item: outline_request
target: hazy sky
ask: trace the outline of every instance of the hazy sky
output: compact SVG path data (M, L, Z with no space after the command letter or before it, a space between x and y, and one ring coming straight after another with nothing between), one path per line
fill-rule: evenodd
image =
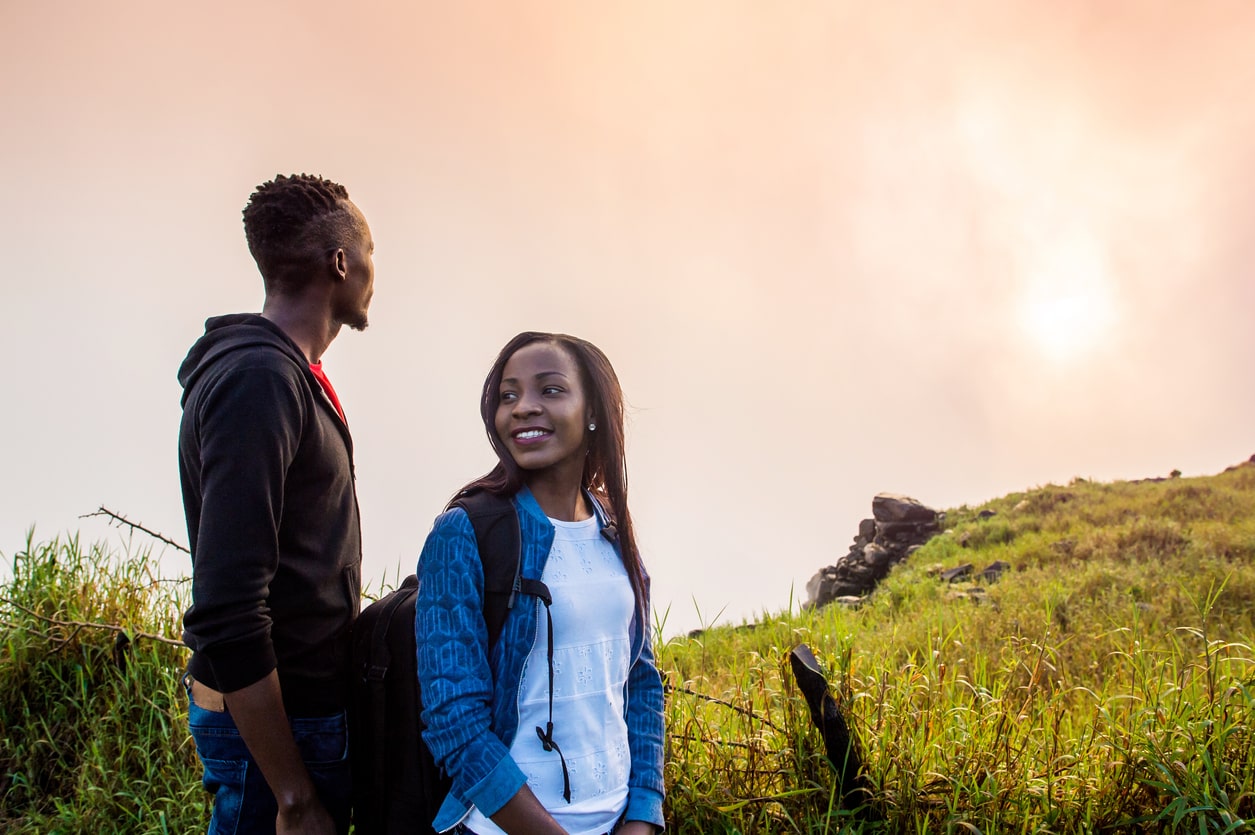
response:
M410 572L431 520L454 490L493 463L476 408L481 381L499 346L520 329L564 330L597 342L615 363L630 403L630 495L659 610L671 606L669 633L719 613L734 621L784 607L815 570L843 554L877 491L905 492L937 507L971 504L1048 482L1216 472L1255 453L1255 327L1255 4L1244 2L531 2L216 2L0 2L0 239L5 257L0 348L7 361L0 439L0 554L18 551L31 524L40 538L79 528L88 540L121 535L79 515L103 503L186 542L177 478L178 364L210 315L261 308L261 283L245 247L239 213L255 185L280 173L312 171L344 183L373 226L377 280L369 331L341 333L324 360L354 429L368 580Z

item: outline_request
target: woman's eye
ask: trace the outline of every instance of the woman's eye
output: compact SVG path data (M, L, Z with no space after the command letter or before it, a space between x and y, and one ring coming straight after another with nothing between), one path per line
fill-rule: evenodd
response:
M502 392L499 399L503 402L513 401L516 397L515 392Z
M541 391L547 395L552 394L556 394L561 393L562 389L557 386L547 386Z

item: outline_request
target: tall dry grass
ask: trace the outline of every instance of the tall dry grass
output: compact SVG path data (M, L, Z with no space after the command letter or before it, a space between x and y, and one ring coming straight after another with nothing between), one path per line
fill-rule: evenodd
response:
M1049 486L948 512L951 528L898 568L861 608L782 612L754 625L712 627L693 637L658 639L659 665L668 681L668 829L678 833L933 833L1250 832L1255 812L1255 467L1244 467L1215 477L1161 482ZM174 644L187 587L156 578L149 552L84 545L73 538L28 544L12 557L12 578L0 590L0 829L14 833L187 832L202 829L208 817L179 684L186 651ZM860 741L873 798L866 808L844 808L822 746L788 668L788 651L806 642L823 662ZM1001 558L1015 567L993 584L942 584L935 571L971 562L978 569Z

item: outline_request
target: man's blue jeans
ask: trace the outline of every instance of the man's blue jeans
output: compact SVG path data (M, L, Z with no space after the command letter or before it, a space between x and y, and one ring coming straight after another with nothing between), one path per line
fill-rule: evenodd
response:
M197 706L189 700L189 727L204 769L203 786L213 797L213 812L208 835L249 835L274 832L277 806L274 796L242 739L229 712L213 712ZM320 800L336 822L338 833L348 833L352 792L345 713L326 717L289 719L295 741L313 781Z

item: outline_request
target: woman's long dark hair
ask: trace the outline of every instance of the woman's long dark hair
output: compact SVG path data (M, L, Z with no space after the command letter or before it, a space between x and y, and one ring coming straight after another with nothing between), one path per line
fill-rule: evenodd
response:
M563 349L575 360L597 430L588 434L589 448L580 484L606 505L616 530L623 561L633 588L638 610L646 617L644 575L628 505L628 483L625 452L624 403L620 383L608 359L600 349L585 340L563 334L524 331L510 340L496 358L485 380L481 398L481 417L498 462L490 472L467 485L458 493L482 489L495 495L512 496L526 484L525 476L498 436L495 426L496 414L500 401L500 386L505 365L518 350L533 343L550 343Z

